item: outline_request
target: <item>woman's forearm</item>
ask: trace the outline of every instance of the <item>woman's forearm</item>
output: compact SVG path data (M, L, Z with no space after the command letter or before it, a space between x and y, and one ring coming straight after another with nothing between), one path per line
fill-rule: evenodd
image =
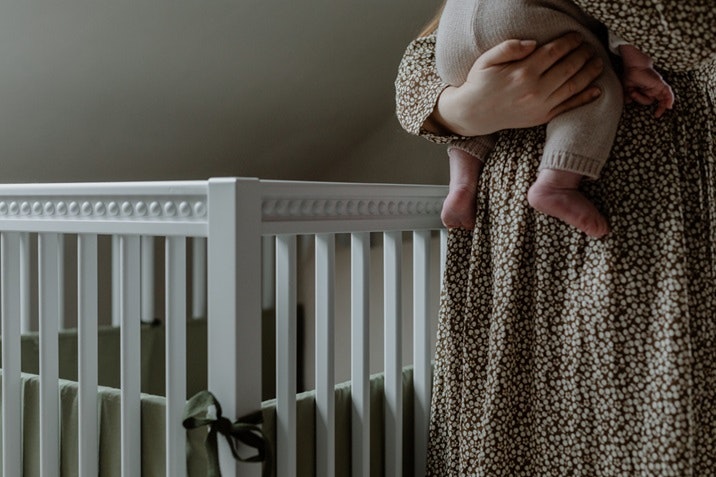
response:
M435 134L445 135L454 134L464 136L478 136L490 134L496 131L494 121L486 114L475 113L465 106L469 104L465 99L464 91L457 87L448 86L439 96L433 114L429 116L424 125L424 129ZM469 125L469 130L464 125Z

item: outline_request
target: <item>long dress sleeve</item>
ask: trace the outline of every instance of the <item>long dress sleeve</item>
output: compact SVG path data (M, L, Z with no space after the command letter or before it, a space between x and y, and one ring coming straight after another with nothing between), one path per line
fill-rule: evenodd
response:
M465 137L447 134L435 134L425 130L423 126L433 112L439 96L448 85L438 76L435 58L435 35L418 38L411 43L406 50L399 67L398 75L395 82L396 98L396 115L402 127L409 133L421 136L435 143L446 144L465 151L482 161L494 145L494 136Z
M444 136L432 134L423 129L423 125L433 111L439 96L448 84L442 81L437 72L435 58L435 34L425 37L420 37L411 42L406 50L399 66L398 75L395 82L396 98L396 114L401 125L409 134L421 135L434 142L441 143L447 143L457 136Z

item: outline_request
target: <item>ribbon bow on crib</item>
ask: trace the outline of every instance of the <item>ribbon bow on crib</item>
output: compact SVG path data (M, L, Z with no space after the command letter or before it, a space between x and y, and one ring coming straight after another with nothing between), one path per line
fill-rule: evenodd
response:
M262 413L259 411L240 418L234 423L222 415L221 406L211 392L205 390L194 395L187 403L184 410L183 426L188 430L208 425L209 429L205 444L207 449L208 465L208 477L221 477L218 455L217 433L225 436L234 458L242 462L253 463L263 462L262 477L268 477L272 476L270 446L258 424L262 423ZM238 451L239 443L256 449L257 454L246 458L240 456Z

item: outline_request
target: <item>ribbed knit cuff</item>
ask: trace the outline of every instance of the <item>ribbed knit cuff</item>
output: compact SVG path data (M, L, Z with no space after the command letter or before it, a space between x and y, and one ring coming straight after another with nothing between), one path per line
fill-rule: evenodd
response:
M542 159L539 170L546 169L553 169L577 173L592 179L597 179L606 160L601 160L580 155L565 151L546 151Z
M496 141L493 136L489 135L490 136L478 136L467 139L455 140L451 142L448 148L448 152L452 148L461 150L466 152L484 163L486 157L492 150Z

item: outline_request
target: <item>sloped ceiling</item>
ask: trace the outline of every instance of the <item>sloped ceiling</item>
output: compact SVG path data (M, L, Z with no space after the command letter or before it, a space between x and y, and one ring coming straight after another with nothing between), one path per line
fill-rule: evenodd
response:
M185 0L12 0L4 2L0 23L0 162L3 182L169 179L185 179L229 175L290 179L396 181L377 166L371 175L360 165L367 153L375 163L386 164L383 155L397 163L387 171L400 179L400 156L410 154L409 163L436 157L436 149L401 132L393 118L393 79L403 49L437 6L440 0L349 0L255 1ZM442 163L414 177L413 181L428 182L448 166Z

